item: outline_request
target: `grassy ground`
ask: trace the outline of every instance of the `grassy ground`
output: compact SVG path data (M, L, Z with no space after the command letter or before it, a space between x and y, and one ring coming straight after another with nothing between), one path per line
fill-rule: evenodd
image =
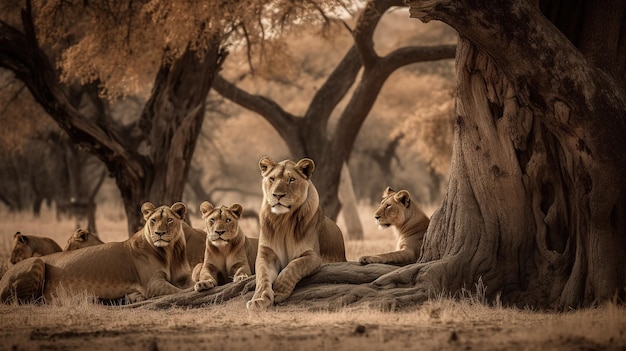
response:
M197 309L172 309L165 311L119 309L92 304L88 296L69 296L50 305L36 306L0 305L0 350L60 350L79 349L102 350L264 350L385 350L407 349L436 350L626 350L626 309L612 303L592 309L555 313L549 313L486 305L481 297L481 288L455 299L439 297L409 311L383 312L364 307L348 308L335 312L311 311L295 307L281 307L263 312L250 312L245 309L245 301L236 299L226 304ZM58 221L50 212L37 219L22 214L14 215L3 213L0 228L0 273L5 271L14 232L50 236L62 245L74 228L76 222L65 219ZM394 243L390 231L377 231L367 219L363 224L366 230L364 242L347 242L347 258L355 261L361 254L393 249ZM125 220L110 210L106 215L98 215L100 236L105 241L124 240ZM363 218L369 219L371 209L363 208ZM246 223L248 233L254 232L254 223ZM194 226L200 227L200 219L191 219Z

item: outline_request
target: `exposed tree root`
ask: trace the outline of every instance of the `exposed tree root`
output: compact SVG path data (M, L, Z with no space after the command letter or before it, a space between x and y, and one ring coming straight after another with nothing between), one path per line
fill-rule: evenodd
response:
M403 267L381 264L372 264L364 266L356 262L324 264L318 272L304 279L299 283L291 296L279 305L296 305L307 308L314 309L335 310L344 306L364 304L376 308L386 310L394 310L416 305L426 300L430 293L429 285L416 282L415 278L424 264L416 264ZM252 297L255 287L255 276L242 281L219 286L206 292L197 292L190 288L183 292L124 306L126 308L137 308L164 309L174 307L182 307L197 308L215 304L220 304L235 298L241 298L243 304Z

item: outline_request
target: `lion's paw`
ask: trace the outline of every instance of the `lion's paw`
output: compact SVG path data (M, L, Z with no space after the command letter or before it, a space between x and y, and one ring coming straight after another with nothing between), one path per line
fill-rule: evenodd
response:
M260 297L259 297L255 294L252 299L247 302L246 306L248 310L262 309L266 309L273 305L274 299L274 295L267 292L263 292L265 293L262 293Z
M206 281L201 281L197 282L194 286L194 290L198 292L199 292L210 289L216 286L218 284L213 280L204 280Z
M382 259L378 256L363 256L359 258L359 262L363 265L365 265L373 263L382 263Z

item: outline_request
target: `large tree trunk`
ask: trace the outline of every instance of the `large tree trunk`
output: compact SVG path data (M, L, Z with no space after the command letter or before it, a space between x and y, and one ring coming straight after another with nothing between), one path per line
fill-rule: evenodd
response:
M143 165L145 176L136 183L127 181L123 174L116 177L129 219L129 234L142 227L142 218L139 205L146 201L150 201L161 204L171 204L177 201L181 201L192 157L205 115L205 101L215 74L221 65L223 54L220 49L220 39L214 38L200 60L198 53L189 50L173 63L162 66L155 80L151 97L146 104L138 124L140 130L143 135L143 142L138 146L141 153L147 156L149 161Z

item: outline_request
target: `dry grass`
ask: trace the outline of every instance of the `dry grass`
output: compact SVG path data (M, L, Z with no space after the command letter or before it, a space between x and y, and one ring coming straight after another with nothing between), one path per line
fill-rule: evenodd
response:
M479 286L456 300L440 296L410 310L399 312L384 312L365 307L347 307L339 311L309 311L295 307L281 307L263 312L247 312L244 300L236 299L226 304L196 309L175 308L165 311L119 309L94 304L88 295L67 296L48 305L0 305L0 349L89 349L93 350L132 349L166 350L273 349L298 350L306 349L355 350L399 349L528 350L611 350L626 349L626 312L623 307L611 303L597 308L563 313L544 313L484 304L483 287ZM74 228L74 221L58 220L48 212L40 218L19 214L4 214L0 230L0 259L5 268L14 231L50 236L62 245ZM375 230L373 222L363 222L366 240L347 243L347 257L352 260L363 254L392 249L394 244L391 232ZM123 240L125 222L99 215L101 235L105 241ZM362 207L362 218L370 219L371 208ZM192 223L197 226L200 222L192 219Z

